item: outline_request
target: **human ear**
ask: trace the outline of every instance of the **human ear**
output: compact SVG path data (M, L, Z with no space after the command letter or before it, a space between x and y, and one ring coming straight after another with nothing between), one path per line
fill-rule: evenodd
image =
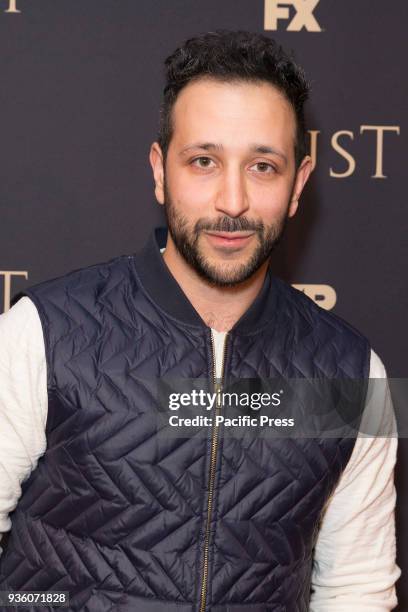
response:
M288 216L290 217L294 216L297 210L300 196L307 181L308 180L312 170L312 158L307 155L303 159L299 167L296 172L296 175L290 203L289 207Z
M150 149L149 160L152 167L155 184L155 193L158 203L164 205L164 165L163 154L160 146L157 142L153 142Z

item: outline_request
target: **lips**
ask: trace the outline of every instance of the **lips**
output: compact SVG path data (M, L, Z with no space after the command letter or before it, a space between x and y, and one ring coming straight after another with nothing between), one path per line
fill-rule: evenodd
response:
M249 236L253 235L253 232L247 233L249 232L207 232L210 236L214 236L230 240L236 240L249 237Z
M237 247L241 247L245 245L253 235L253 233L243 232L206 232L206 234L212 243L216 246Z

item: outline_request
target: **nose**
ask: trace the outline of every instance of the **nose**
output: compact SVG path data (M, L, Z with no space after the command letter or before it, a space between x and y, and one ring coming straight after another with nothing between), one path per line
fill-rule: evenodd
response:
M231 166L225 170L222 177L216 199L215 206L217 211L234 218L234 217L238 217L247 211L249 207L244 178L239 168Z

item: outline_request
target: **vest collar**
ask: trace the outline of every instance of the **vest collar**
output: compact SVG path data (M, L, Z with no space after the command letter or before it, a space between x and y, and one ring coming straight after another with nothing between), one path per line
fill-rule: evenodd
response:
M159 249L166 246L167 238L167 227L154 227L143 247L135 253L133 257L136 273L145 291L156 304L167 313L181 322L206 329L210 329L197 312L171 273ZM252 333L264 327L275 316L277 304L277 296L278 286L277 279L272 275L270 266L268 266L263 285L255 299L247 310L234 325L230 331L239 334L247 334Z

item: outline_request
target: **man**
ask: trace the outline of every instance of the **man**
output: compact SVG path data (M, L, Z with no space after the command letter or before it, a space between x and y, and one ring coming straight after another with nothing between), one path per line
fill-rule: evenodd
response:
M271 40L258 34L219 31L189 40L166 60L167 75L159 137L150 150L157 201L164 206L168 228L157 228L138 253L76 271L34 287L0 319L1 430L0 463L0 531L12 531L0 561L0 590L69 592L71 611L207 612L388 611L396 605L395 584L400 572L395 563L394 492L395 438L364 437L311 438L222 436L222 425L203 426L194 436L159 436L157 387L162 379L206 379L212 389L225 389L229 381L251 378L386 378L384 366L364 336L338 317L317 307L310 299L270 274L269 260L289 218L294 215L312 164L306 152L303 106L309 90L301 69ZM392 418L389 394L385 385L374 406L384 421ZM224 408L217 402L218 416Z

